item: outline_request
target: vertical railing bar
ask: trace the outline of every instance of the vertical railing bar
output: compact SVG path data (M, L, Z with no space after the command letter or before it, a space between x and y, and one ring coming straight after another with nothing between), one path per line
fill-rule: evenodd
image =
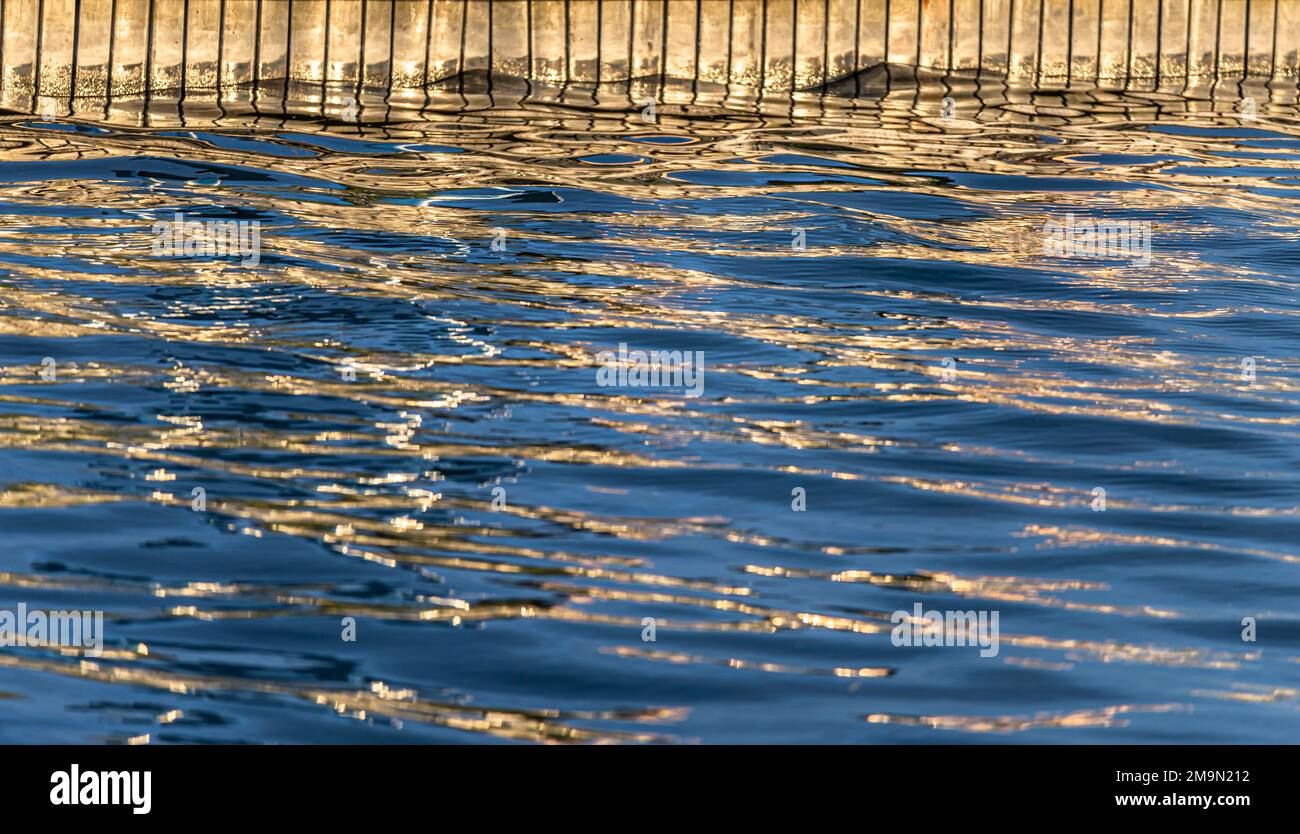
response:
M1214 68L1215 82L1217 82L1221 74L1221 26L1222 20L1223 0L1218 0L1216 11L1216 27L1215 50Z
M112 96L113 74L115 51L116 13L117 0L112 0L110 7L110 17L108 51L106 70L105 105L105 119L108 118ZM3 7L3 2L0 0L0 11Z
M1066 86L1069 87L1072 82L1073 48L1073 39L1075 12L1074 4L1076 0L1069 0L1067 32L1067 71Z
M1038 34L1037 53L1035 57L1035 87L1041 83L1043 53L1044 49L1044 35L1045 19L1044 21L1045 0L1040 0L1038 20Z
M73 104L76 94L79 57L79 44L81 9L81 0L77 0L74 4L74 13L72 55L70 73L69 100L68 104L71 112L73 109Z
M855 98L860 96L861 50L861 28L862 0L856 0L856 6L854 36L854 57L853 68L855 84ZM766 10L766 0L764 0L764 7ZM763 18L766 20L766 13Z
M146 46L145 87L145 117L147 122L148 104L152 89L152 79L155 13L155 0L150 0L148 10L146 33Z
M287 116L287 109L290 83L293 72L292 65L293 12L293 6L294 0L288 0L287 10L285 68L284 72L285 76L282 89L281 106L281 113Z
M460 28L460 38L458 72L458 94L464 100L466 35L468 8L468 0L462 0L462 14Z
M4 58L4 19L7 8L7 4L6 0L0 0L0 91L2 91L5 77L7 73L5 69Z
M728 11L728 45L727 52L724 96L724 100L730 97L730 90L732 78L732 67L734 59L734 6L735 0L729 0Z
M1190 86L1192 75L1192 56L1190 51L1192 22L1191 14L1192 10L1192 0L1187 0L1186 15L1187 22L1186 31L1185 55L1184 66L1184 77L1185 81L1183 92L1185 93Z
M1096 64L1094 86L1100 86L1102 67L1102 38L1105 17L1104 12L1105 0L1099 0L1098 16L1097 19Z
M699 62L701 47L701 39L702 35L701 20L702 13L701 8L701 0L696 0L695 31L695 45L693 69L692 90L692 104L698 94L699 70ZM597 78L599 78L599 68L597 71Z
M948 69L949 73L953 72L955 68L954 61L956 27L955 22L956 16L954 0L950 0L949 5L949 31L948 54Z
M1243 29L1243 37L1242 66L1241 77L1244 79L1249 77L1250 67L1250 55L1249 50L1252 0L1246 0L1245 17L1245 21Z
M1135 17L1133 0L1128 0L1128 29L1126 55L1125 90L1127 91L1131 85L1132 80L1133 58L1133 41L1134 21Z
M667 77L667 69L669 4L668 0L663 0L662 9L662 38L660 60L660 96L662 97L666 91Z
M43 62L42 50L43 46L44 0L39 0L37 10L37 24L35 50L35 58L33 76L32 107L34 113L37 109L37 99L40 94L41 82L41 70Z
M1277 40L1278 16L1278 8L1280 0L1274 0L1274 8L1272 38L1272 43L1270 59L1270 71L1269 76L1271 80L1276 74Z
M367 53L366 49L368 38L367 28L369 0L358 0L361 14L358 60L356 87L358 104L360 108L360 99L366 83Z
M184 0L182 7L181 57L180 84L180 90L178 96L178 112L182 111L187 87L188 75L187 71L188 57L188 46L189 0Z
M1010 81L1012 74L1013 65L1012 60L1013 55L1014 33L1014 27L1016 0L1010 0L1008 20L1008 27L1006 61L1007 62L1006 75L1008 82L1007 86L1010 87Z
M603 4L597 1L596 8L596 50L595 73L595 85L598 91L601 81L601 74L603 50Z
M823 43L822 86L824 95L826 86L829 81L829 50L831 23L830 16L829 0L823 0Z
M427 92L430 80L430 71L431 49L433 34L432 26L433 20L433 0L427 0L426 15L425 42L425 52L422 82L422 88ZM531 0L529 0L530 4L531 11Z
M253 83L251 101L255 114L257 113L258 99L260 88L261 52L262 6L262 0L257 0L255 16L253 65L252 69Z
M916 53L915 62L917 66L921 66L922 44L922 25L923 19L922 0L917 0L916 5L916 27L915 31L916 41Z
M792 8L793 12L792 16L791 61L791 73L790 88L792 95L792 109L793 107L793 93L797 86L798 46L798 26L799 16L798 12L799 0L792 0Z
M1161 48L1165 38L1165 0L1161 0L1156 5L1156 90L1160 90L1160 78Z

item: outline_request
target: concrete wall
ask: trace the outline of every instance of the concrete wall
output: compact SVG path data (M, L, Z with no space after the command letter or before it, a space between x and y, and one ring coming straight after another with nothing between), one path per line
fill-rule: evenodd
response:
M0 0L4 12L0 48L0 104L28 108L36 96L122 97L172 90L200 91L257 80L335 81L372 87L417 88L464 71L482 71L552 82L601 82L660 75L773 90L814 87L886 61L943 70L984 70L1038 83L1074 81L1119 84L1240 76L1292 79L1300 69L1300 0Z

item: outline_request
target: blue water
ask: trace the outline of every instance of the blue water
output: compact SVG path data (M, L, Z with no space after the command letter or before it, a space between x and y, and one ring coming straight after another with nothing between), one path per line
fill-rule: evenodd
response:
M472 742L476 741L931 742L1295 742L1300 735L1300 458L1297 454L1300 243L1300 119L1293 103L1262 103L1254 123L1240 118L1237 91L1048 94L897 79L854 100L804 94L773 103L670 94L647 123L636 91L448 88L418 102L368 102L358 124L320 118L307 103L279 112L168 107L57 118L5 117L0 139L0 606L104 611L103 656L65 647L0 648L0 742ZM702 389L599 385L599 353L626 349L703 352ZM999 648L893 645L891 614L924 610L998 612ZM260 222L260 256L156 254L154 224L185 220ZM1045 224L1068 217L1135 224L1149 233L1150 259L1045 252Z

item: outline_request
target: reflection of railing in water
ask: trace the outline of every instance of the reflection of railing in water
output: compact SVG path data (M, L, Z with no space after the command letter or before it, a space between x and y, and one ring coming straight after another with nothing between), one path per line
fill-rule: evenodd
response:
M943 142L946 164L960 169L968 149L951 139L981 128L1031 132L1044 128L1081 128L1168 122L1186 126L1240 128L1249 126L1300 136L1295 89L1252 78L1173 88L1162 92L1089 88L1030 88L999 77L961 73L919 74L889 65L865 72L851 82L860 95L837 95L826 90L753 96L725 89L655 81L594 84L552 84L475 76L452 78L423 90L370 90L349 101L352 112L345 116L339 103L355 90L332 83L323 102L319 82L270 82L233 89L221 99L167 95L111 102L96 98L56 102L52 117L73 116L104 124L245 131L341 132L346 135L401 141L417 139L428 129L426 123L464 125L461 144L495 154L536 154L539 144L523 137L540 130L542 144L555 141L552 129L566 134L565 147L576 153L607 153L609 137L661 132L696 137L698 143L671 146L674 155L688 154L697 145L733 142L749 151L765 131L803 122L821 127L852 127L865 148L882 155L871 137ZM480 146L478 128L493 122L489 113L516 115L519 121L518 149L495 138ZM997 158L980 158L979 170L996 170ZM647 117L647 103L654 101L654 112Z
M779 90L816 88L886 61L943 70L982 70L1036 83L1160 84L1178 79L1236 77L1295 78L1300 67L1300 0L0 0L4 12L0 45L0 103L15 109L37 109L40 96L117 98L182 89L184 95L209 95L219 87L288 79L388 89L418 88L461 73L481 72L553 83L596 83L662 76L703 84Z

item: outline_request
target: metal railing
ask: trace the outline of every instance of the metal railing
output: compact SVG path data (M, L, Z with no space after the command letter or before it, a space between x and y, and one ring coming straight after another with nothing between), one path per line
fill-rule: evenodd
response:
M986 72L1038 85L1068 83L1124 86L1231 77L1295 79L1300 68L1300 0L0 0L0 106L34 110L39 97L108 99L175 92L179 94L274 81L336 83L368 89L418 89L454 77L481 74L550 83L594 84L651 78L779 91L821 88L884 62L949 72Z

